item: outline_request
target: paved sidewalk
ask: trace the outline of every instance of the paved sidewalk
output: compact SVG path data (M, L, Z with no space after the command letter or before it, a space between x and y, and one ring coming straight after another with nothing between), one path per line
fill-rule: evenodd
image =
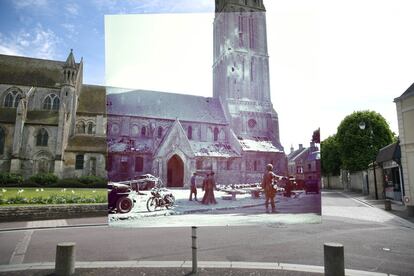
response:
M26 221L6 222L0 223L0 231L7 231L21 229L35 229L48 228L71 227L78 227L94 225L101 225L103 226L108 224L108 216L102 216L100 217L73 218L69 219L47 220Z
M407 213L406 208L402 203L398 203L394 201L391 201L392 209L391 211L385 211L385 200L383 199L376 200L367 196L354 192L347 192L339 190L325 190L328 191L336 191L341 192L346 195L353 198L354 199L362 202L370 206L381 209L388 213L392 214L408 221L412 223L414 223L414 217L409 217Z
M106 262L102 261L100 262L76 262L76 268L75 275L98 275L100 276L113 275L192 275L192 261L122 261L114 262L108 261ZM198 263L198 275L247 275L251 276L260 275L283 275L290 276L313 275L324 275L324 267L320 266L267 262L231 262L227 261L217 262L202 261ZM31 264L9 265L0 265L0 275L51 275L54 271L54 263L33 263ZM391 274L349 269L345 269L345 275L350 276L391 276Z

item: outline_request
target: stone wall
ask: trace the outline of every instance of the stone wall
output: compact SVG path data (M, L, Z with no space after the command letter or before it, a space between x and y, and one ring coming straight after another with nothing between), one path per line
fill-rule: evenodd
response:
M325 189L339 189L343 190L344 188L342 182L341 184L340 176L329 176L325 177L322 177L322 187Z
M28 206L16 206L0 207L0 222L17 221L34 220L57 219L88 217L106 216L108 213L108 208L106 203L104 204L84 204L62 205L50 205Z

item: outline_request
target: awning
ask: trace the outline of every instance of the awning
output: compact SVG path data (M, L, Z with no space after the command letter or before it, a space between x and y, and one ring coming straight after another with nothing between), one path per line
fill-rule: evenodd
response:
M376 158L376 162L378 163L382 163L388 161L395 161L398 163L400 163L401 155L401 150L399 144L399 142L395 142L395 143L388 145L379 150L378 154Z

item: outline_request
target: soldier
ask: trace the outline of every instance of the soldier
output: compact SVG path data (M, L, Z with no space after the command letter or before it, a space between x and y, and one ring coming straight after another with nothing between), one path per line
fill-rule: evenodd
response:
M199 201L197 199L197 195L196 178L196 173L193 173L193 176L191 178L190 192L190 196L189 200L192 201L192 195L194 194L195 201Z
M262 185L263 190L264 188L266 201L265 202L266 208L266 212L269 213L268 204L269 206L269 200L272 208L272 213L276 213L275 204L275 196L277 191L276 190L273 186L273 182L276 176L272 171L273 167L273 165L272 164L268 164L267 166L266 164L266 171L263 176Z

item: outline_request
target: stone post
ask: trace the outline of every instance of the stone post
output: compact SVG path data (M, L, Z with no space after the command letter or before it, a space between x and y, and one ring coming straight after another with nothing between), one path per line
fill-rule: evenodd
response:
M55 267L55 275L58 276L66 276L73 275L75 272L75 243L71 242L62 242L64 243L59 243L57 246L56 252Z
M325 276L345 276L344 259L344 248L342 244L336 243L325 243L324 246L324 266Z

